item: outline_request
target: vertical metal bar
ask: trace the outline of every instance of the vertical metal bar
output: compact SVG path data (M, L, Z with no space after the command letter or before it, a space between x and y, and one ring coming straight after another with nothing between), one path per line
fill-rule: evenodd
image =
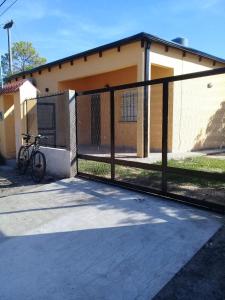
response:
M78 152L78 146L79 148L78 141L78 116L79 118L78 113L78 100L79 102L77 94L75 91L75 146L76 144L75 150L76 164L76 173L77 175L79 171L79 167Z
M110 122L111 140L111 179L114 180L115 178L115 108L114 91L110 91Z
M77 148L76 141L76 124L77 126L76 119L76 92L73 90L68 90L65 94L66 100L68 104L66 109L67 115L67 119L66 128L68 129L66 133L68 141L69 141L68 148L66 149L70 150L70 176L74 176L77 175L77 165L76 167L77 161L77 153L76 146Z
M27 105L27 101L29 100L25 100L25 104L26 116L26 133L28 134L29 133L28 128L28 116Z
M163 84L163 97L162 102L163 100L162 119L162 189L163 193L166 193L167 191L167 173L166 175L167 168L167 164L168 144L168 106L169 92L169 88L168 90L169 85L168 81L164 81Z
M149 123L149 87L150 86L146 85L144 87L144 108L143 106L144 112L144 135L143 139L144 143L144 157L148 157L149 149L148 150L149 140L149 129L148 131ZM144 81L146 81L150 79L150 44L149 42L145 42L144 63Z
M56 149L57 145L57 138L56 123L56 112L55 105L57 104L53 103L51 104L53 104L52 107L53 108L52 115L53 119L52 119L54 134L54 146Z

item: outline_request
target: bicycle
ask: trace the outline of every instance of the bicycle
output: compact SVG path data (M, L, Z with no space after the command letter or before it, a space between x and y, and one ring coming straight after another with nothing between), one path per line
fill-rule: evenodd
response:
M40 140L43 139L47 139L47 137L40 135L35 136L28 134L22 134L25 145L22 145L19 150L18 157L18 168L19 172L21 175L25 174L30 164L31 166L31 176L34 182L36 183L40 183L43 179L45 175L46 171L46 159L44 154L39 150L40 148ZM32 137L34 138L34 142L33 143L29 143L29 142Z

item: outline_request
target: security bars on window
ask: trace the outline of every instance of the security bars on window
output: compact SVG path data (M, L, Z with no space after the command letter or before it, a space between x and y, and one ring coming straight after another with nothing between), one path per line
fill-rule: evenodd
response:
M124 93L123 93L122 97L121 106L121 121L124 122L136 122L137 120L137 92L135 91L128 91Z

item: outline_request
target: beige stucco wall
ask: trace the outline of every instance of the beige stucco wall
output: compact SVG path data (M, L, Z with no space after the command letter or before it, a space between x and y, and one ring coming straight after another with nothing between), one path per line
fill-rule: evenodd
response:
M0 110L3 114L3 121L0 122L0 151L3 155L7 159L15 157L15 135L14 114L14 102L13 95L1 95L0 100Z
M170 94L173 93L173 110L172 114L169 114L169 127L172 123L172 152L178 152L196 150L196 138L203 133L209 122L210 116L213 116L220 106L224 98L223 89L223 79L220 80L221 86L216 89L207 90L207 84L211 80L207 77L204 78L200 79L176 82L170 85ZM207 70L225 66L222 64L217 62L215 66L213 65L213 61L205 58L203 58L199 62L199 57L188 53L187 52L183 58L183 52L176 49L169 48L167 53L165 46L153 43L151 47L151 51L150 58L151 64L173 68L174 72L174 75L177 75ZM207 113L205 107L205 102L204 98L211 99L207 106ZM219 77L221 78L225 78L225 74ZM214 142L214 148L216 145Z
M33 77L36 81L38 89L45 94L45 88L49 89L50 93L60 89L70 88L75 89L74 80L80 81L80 89L88 90L91 86L102 87L98 81L99 85L93 85L97 76L129 67L136 66L137 70L137 75L135 81L140 81L144 80L144 48L141 48L140 41L120 47L120 53L116 48L104 51L101 58L98 53L88 56L86 62L83 58L73 61L73 65L68 62L61 65L60 69L58 65L50 69L42 70L42 74L33 73ZM188 127L187 108L184 104L188 102L193 107L200 101L198 95L194 96L193 92L190 100L190 84L182 82L177 82L170 85L170 93L171 105L169 105L169 150L175 152L196 149L194 141L198 135L204 131L202 128L203 124L195 120L195 129L189 138L190 131ZM181 51L170 47L167 50L164 45L152 42L150 52L150 69L152 65L169 68L176 75L206 70L224 66L224 65L217 62L214 67L213 61L205 58L199 60L199 56ZM161 109L158 101L161 97L161 88L151 87L149 102L149 106L151 110L150 115L149 129L150 143L149 148L153 150L160 149L161 140L159 124L161 122L159 114ZM132 127L132 131L136 131L136 136L132 135L133 139L136 139L139 155L143 155L143 97L138 97L138 121L136 125L136 129ZM210 108L204 123L208 122L206 119L215 113L215 109L221 106L219 101L215 100L216 107ZM128 133L131 127L127 128L123 126L125 134L122 135L129 137ZM86 135L87 140L91 137L87 130ZM188 144L182 141L188 137L189 141ZM102 141L107 139L105 131ZM105 79L100 83L105 85ZM89 81L82 80L89 77ZM202 87L206 84L208 79L204 79L206 80ZM217 97L221 97L220 91ZM101 106L107 111L107 107ZM128 137L128 143L132 140ZM108 131L107 125L104 130ZM128 126L135 126L133 123ZM88 117L88 108L86 112ZM123 79L128 80L125 76ZM165 72L164 76L168 76ZM120 83L128 83L124 81ZM113 82L113 85L118 83ZM92 76L93 83L90 76Z
M135 81L137 81L137 65L136 65L116 70L104 73L98 74L92 76L88 76L84 78L73 79L71 80L59 82L59 89L61 90L65 90L72 89L77 91L92 90L105 87L108 86L113 86L122 84L131 83Z
M103 87L107 84L110 86L134 82L137 81L137 66L133 66L116 71L110 72L102 74L72 81L61 83L61 86L66 89L71 88L77 91L84 90L84 86L89 90ZM119 147L129 147L135 149L137 148L137 122L121 122L121 99L123 91L115 92L115 145ZM80 96L78 99L78 109L79 117L78 134L79 142L82 144L91 144L91 96ZM100 96L101 102L100 106L101 112L101 145L110 145L110 93L101 93Z
M5 156L6 151L5 134L4 117L4 100L3 95L0 95L0 111L2 114L3 119L1 120L0 121L0 153Z
M178 136L177 146L179 151L184 151L206 149L214 149L222 147L225 147L225 75L219 75L191 80L183 81L182 86L180 113L176 116L179 122L177 126ZM208 88L208 83L212 83L212 87Z
M161 151L162 147L162 99L163 93L162 84L151 85L150 92L150 152L156 152ZM151 79L155 79L164 77L173 76L173 69L171 68L160 67L156 65L151 65ZM168 150L171 151L172 149L172 135L173 127L172 129L173 111L173 94L171 89L173 85L171 85L169 97L169 118L170 122L168 124Z
M55 92L61 88L60 82L68 80L72 80L100 74L109 72L117 70L136 65L137 69L138 80L143 80L143 74L142 76L143 66L143 49L140 45L140 42L136 42L131 44L125 45L120 48L120 52L117 51L117 47L103 52L101 57L99 57L99 54L93 54L87 57L87 62L82 58L75 60L74 61L72 66L69 61L61 65L61 70L58 66L52 67L50 73L48 69L42 70L42 74L38 74L38 72L32 73L32 78L35 79L37 86L41 93L45 93L45 88L49 88L49 92ZM26 78L30 78L29 74Z
M15 157L15 150L16 152L15 143L15 133L14 114L14 102L13 95L5 95L4 98L4 106L5 110L4 114L5 132L6 153L6 155L7 158L11 158Z
M42 70L41 75L38 72L32 73L32 78L35 79L37 88L39 89L41 93L45 93L45 89L48 88L50 93L59 90L67 88L74 89L74 86L69 84L69 82L65 83L65 81L79 79L113 71L119 70L136 65L137 71L137 75L134 81L140 81L144 80L144 48L141 47L141 42L136 42L120 47L120 51L115 48L102 52L102 57L100 57L98 53L88 56L86 62L83 58L74 60L73 65L69 62L62 64L60 69L58 65L50 69ZM140 156L143 154L143 103L142 99L139 99L138 104L138 118L136 134L137 144L137 151ZM127 79L125 76L123 83L127 83ZM88 90L88 85L83 88ZM26 77L30 79L30 76Z
M122 100L122 98L123 94L131 90L123 90L115 92L115 147L116 145L118 151L124 151L126 152L130 150L137 152L137 138L138 122L125 122L121 120ZM142 102L143 100L143 95L138 94L137 99L137 101ZM132 89L133 94L134 93L138 93L138 89Z

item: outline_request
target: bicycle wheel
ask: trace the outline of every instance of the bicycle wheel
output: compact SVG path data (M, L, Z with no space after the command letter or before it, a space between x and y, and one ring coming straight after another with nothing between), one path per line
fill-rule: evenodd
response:
M21 146L18 154L17 166L20 174L25 174L27 170L29 163L29 151L25 146Z
M34 182L36 183L40 183L44 177L45 176L46 168L46 159L43 153L39 151L37 151L32 155L31 166L31 176Z

